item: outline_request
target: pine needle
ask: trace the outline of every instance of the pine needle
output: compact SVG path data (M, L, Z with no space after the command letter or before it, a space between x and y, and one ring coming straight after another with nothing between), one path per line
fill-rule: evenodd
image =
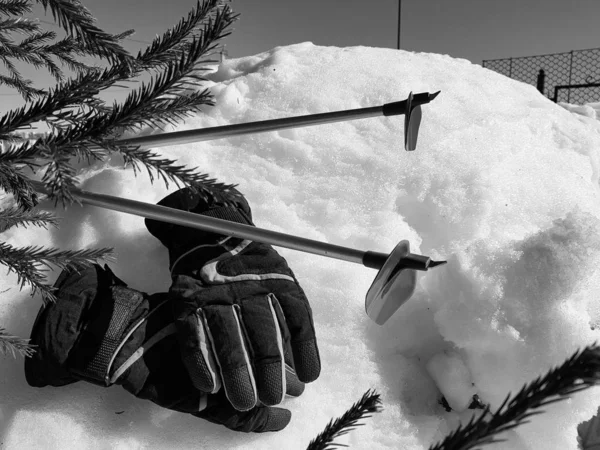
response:
M124 58L128 57L128 53L118 42L115 37L103 31L94 24L94 18L87 9L83 6L79 0L38 0L43 6L46 12L49 8L54 18L61 27L67 32L69 36L73 36L86 45L90 52L108 59L114 63L118 62Z
M50 212L34 210L25 210L13 207L0 211L0 232L12 227L22 225L25 229L27 225L32 225L42 227L47 229L47 225L52 225L56 227L58 226L58 219Z
M14 336L10 335L0 326L0 354L8 355L10 353L15 359L18 354L24 357L28 357L32 356L35 351L33 346L29 344L29 339L24 339Z
M4 0L0 2L0 14L7 15L21 15L32 12L31 3L27 0Z
M12 193L14 196L18 206L23 209L28 210L34 207L37 203L37 196L27 178L21 174L9 165L5 164L0 161L0 187L7 193Z
M54 248L45 248L37 246L30 246L17 248L0 241L0 260L9 270L17 275L21 290L26 284L32 288L32 296L40 292L44 302L55 300L52 287L46 284L47 279L45 273L52 265L64 269L68 268L76 269L94 264L100 260L107 261L113 261L113 250L109 248L78 250L61 250Z
M361 419L371 417L371 414L382 411L381 404L380 395L374 391L368 390L359 401L352 405L353 406L340 417L329 422L321 433L309 443L307 450L326 450L334 448L338 446L346 447L347 445L331 443L335 438L343 435L363 424L357 423Z

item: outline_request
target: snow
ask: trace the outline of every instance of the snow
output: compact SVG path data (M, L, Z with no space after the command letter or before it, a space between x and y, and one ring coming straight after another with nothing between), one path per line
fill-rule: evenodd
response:
M477 390L472 380L470 372L460 354L456 352L448 352L444 351L434 355L426 365L427 371L446 400L448 404L454 411L459 412L465 411L473 400L473 396L477 394Z
M363 47L335 48L303 43L225 62L209 78L217 105L176 128L181 130L371 106L405 99L409 92L442 92L433 102L423 107L423 119L416 152L403 151L403 117L381 117L162 148L160 152L237 185L250 201L257 226L364 250L390 252L402 238L411 241L411 251L449 262L420 276L415 294L383 327L372 323L364 311L364 296L377 272L351 263L280 248L311 301L323 365L321 376L297 399L285 400L294 417L283 432L265 435L242 435L130 396L119 387L105 389L86 383L40 390L28 387L23 376L23 361L4 357L0 369L0 448L5 449L119 449L252 448L303 449L331 418L339 416L370 387L381 393L385 409L339 441L357 449L425 449L479 411L446 412L439 401L444 392L456 405L467 401L459 397L476 392L483 402L497 408L507 395L600 338L600 291L599 124L596 108L555 105L531 87L463 60L442 55ZM169 287L166 250L146 231L141 218L91 207L73 207L63 212L61 229L8 229L0 238L13 245L51 245L67 248L114 246L119 259L112 269L133 287L152 293ZM546 408L546 413L502 437L509 440L489 449L576 449L577 424L592 417L600 403L600 391L596 387ZM145 175L135 176L116 159L80 171L83 189L155 203L175 188L151 183ZM1 290L10 289L0 301L0 324L13 334L27 337L41 301L18 289L16 277L0 273ZM435 357L456 370L436 370Z

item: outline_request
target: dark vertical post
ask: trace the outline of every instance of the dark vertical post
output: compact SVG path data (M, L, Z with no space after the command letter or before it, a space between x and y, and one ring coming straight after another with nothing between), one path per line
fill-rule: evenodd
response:
M537 81L537 88L540 93L544 94L545 75L545 71L542 69L540 69L538 74Z
M402 0L399 0L398 7L398 25L397 44L397 49L400 49L401 29L401 14Z
M571 85L572 83L572 75L573 57L573 51L571 51L570 54L570 62L569 79L569 83L567 84ZM568 103L570 103L570 93L571 89L569 87L568 92L567 104Z

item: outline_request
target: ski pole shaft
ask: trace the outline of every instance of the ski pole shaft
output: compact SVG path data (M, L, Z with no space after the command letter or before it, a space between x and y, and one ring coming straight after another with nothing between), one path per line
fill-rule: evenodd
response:
M364 265L371 268L380 269L389 255L383 253L368 251L363 251L260 228L219 219L171 208L103 194L94 193L75 188L71 190L73 196L85 204L179 225L250 240L342 260ZM47 192L42 182L31 181L35 190L39 192Z
M407 113L407 100L371 107L346 110L262 121L174 132L118 140L116 144L160 147L170 145L177 145L237 136L292 128L302 127L381 116L403 115ZM411 107L428 103L436 97L438 93L420 93L413 96Z

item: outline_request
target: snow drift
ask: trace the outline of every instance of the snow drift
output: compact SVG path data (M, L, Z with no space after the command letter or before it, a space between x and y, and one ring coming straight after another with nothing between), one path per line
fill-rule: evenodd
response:
M405 99L409 93L442 91L436 100L425 106L417 151L402 150L402 117L375 118L163 148L160 152L237 185L250 201L257 226L366 250L389 252L401 239L410 239L412 250L449 263L420 276L416 293L384 327L375 326L364 313L364 296L376 272L354 264L281 249L312 303L323 366L321 377L308 386L302 397L284 403L293 413L292 423L280 434L244 435L159 407L126 394L119 386L106 389L84 383L40 390L26 386L22 360L3 359L0 371L0 441L5 449L275 448L303 449L332 417L340 415L370 387L381 392L385 410L340 441L356 449L425 449L474 414L471 410L446 412L439 401L443 394L461 403L461 395L476 392L484 403L497 407L507 395L600 337L600 222L599 167L600 129L587 110L578 116L547 100L532 87L467 62L442 55L363 47L335 48L304 43L225 62L208 77L218 105L176 127L180 130L371 106ZM119 257L113 271L135 288L150 292L169 289L167 253L147 232L141 218L89 207L74 206L62 212L61 229L9 229L0 238L13 245L51 245L66 248L113 245ZM547 408L545 414L503 436L509 440L490 449L576 449L577 424L592 417L600 400L596 387ZM83 189L155 203L175 188L150 183L145 174L136 178L116 157L108 163L80 169ZM41 301L19 290L15 276L0 273L0 323L12 333L27 337ZM459 367L445 374L431 367Z

